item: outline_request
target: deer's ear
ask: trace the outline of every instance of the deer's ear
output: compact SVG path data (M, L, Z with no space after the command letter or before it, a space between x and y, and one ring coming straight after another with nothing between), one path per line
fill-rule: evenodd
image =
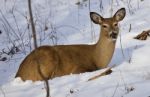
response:
M102 18L98 13L94 12L90 12L90 17L92 21L96 24L101 24L103 20L103 16Z
M113 17L114 19L115 17L115 20L119 22L119 21L123 20L126 14L126 12L125 8L122 8L118 10Z

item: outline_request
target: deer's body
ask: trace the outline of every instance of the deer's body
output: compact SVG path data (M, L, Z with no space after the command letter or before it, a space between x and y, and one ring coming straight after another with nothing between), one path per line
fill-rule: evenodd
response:
M36 49L29 54L24 60L21 64L18 71L16 75L16 77L21 77L23 81L24 80L32 80L34 81L39 80L43 80L43 79L39 73L38 68L38 67L40 63L40 68L43 75L45 77L48 79L51 78L68 74L73 73L80 73L92 71L99 69L104 68L108 65L113 55L115 47L115 44L119 29L116 23L124 18L125 14L125 9L122 8L115 14L113 18L109 18L105 19L98 15L99 14L93 13L91 11L91 19L92 19L94 23L102 25L100 38L99 39L97 43L93 45L68 45L48 46L42 46ZM121 14L122 16L119 15Z

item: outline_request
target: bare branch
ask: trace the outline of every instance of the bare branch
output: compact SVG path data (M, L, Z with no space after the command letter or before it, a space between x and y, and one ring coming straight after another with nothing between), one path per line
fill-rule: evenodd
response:
M36 31L34 22L32 13L31 0L28 0L29 14L30 15L31 27L33 35L34 43L34 48L37 48L37 44Z

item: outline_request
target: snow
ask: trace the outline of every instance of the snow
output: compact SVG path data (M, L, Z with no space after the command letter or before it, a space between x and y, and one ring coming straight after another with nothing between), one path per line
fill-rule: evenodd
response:
M130 4L128 3L130 0L114 0L113 7L113 13L122 7L126 7L127 13L125 18L120 24L120 34L118 38L114 55L109 65L110 66L116 65L112 68L113 72L109 75L103 76L92 81L88 81L88 79L103 72L106 69L99 70L92 72L88 72L80 74L73 74L59 77L49 80L51 97L150 97L150 49L150 37L146 41L142 41L133 39L135 36L144 30L148 30L150 27L149 23L150 21L150 13L149 15L150 7L150 1L148 0L140 1L142 0L131 0ZM99 36L99 32L100 28L96 25L91 23L89 16L89 8L90 8L90 11L94 11L99 13L105 17L110 17L111 0L102 0L103 10L100 9L100 0L90 0L90 7L89 6L89 1L73 0L33 0L33 9L37 27L39 45L52 45L56 43L59 44L88 44L95 43ZM27 29L28 17L28 13L27 2L22 0L1 0L0 7L0 29L3 33L0 36L0 58L5 57L8 59L5 61L0 61L0 97L45 97L46 93L44 83L45 82L39 81L36 82L28 81L23 82L20 78L14 78L20 64L27 54L29 54L32 49L29 45L33 43L29 39L29 34L30 30ZM12 56L5 54L1 54L3 48L7 52L13 46L12 41L21 49L21 51ZM93 36L95 36L94 40L91 36L91 31L94 32ZM51 38L52 33L56 37L57 41L53 38ZM77 1L81 1L81 5L76 5ZM50 28L45 31L44 29L45 25ZM13 16L12 12L14 7L14 11L15 19ZM7 23L4 18L5 17L10 25L10 27ZM129 33L130 23L132 30ZM12 38L8 37L8 32L10 32L9 35ZM16 32L14 34L13 30Z

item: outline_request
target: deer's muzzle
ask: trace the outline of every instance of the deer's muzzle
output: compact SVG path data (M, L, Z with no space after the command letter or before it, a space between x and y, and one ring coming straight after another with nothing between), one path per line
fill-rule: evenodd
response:
M113 39L117 39L118 34L116 32L112 32L110 35L111 38Z

